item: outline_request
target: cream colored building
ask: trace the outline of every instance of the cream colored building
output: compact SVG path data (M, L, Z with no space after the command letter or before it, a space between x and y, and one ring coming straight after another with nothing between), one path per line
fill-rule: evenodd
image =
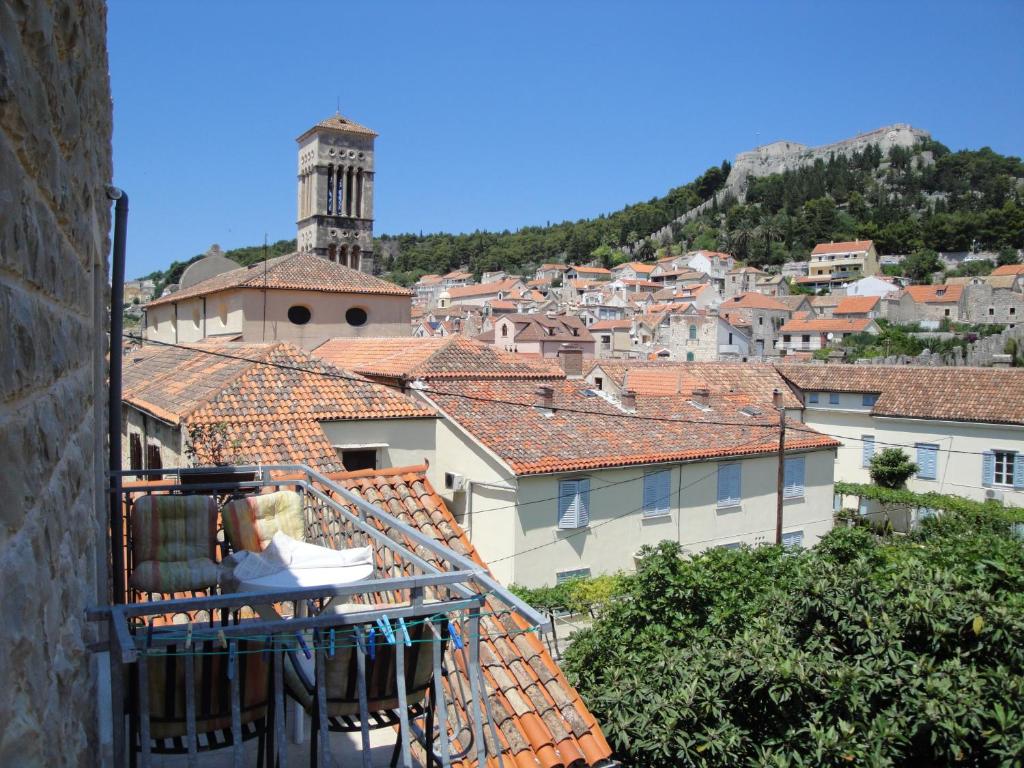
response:
M872 240L837 242L817 244L812 251L809 264L810 277L831 276L835 278L864 277L878 274L880 270L878 255Z
M944 367L813 365L780 365L780 371L796 388L804 403L803 420L810 428L835 436L844 443L837 453L836 480L869 483L868 464L874 453L889 447L901 447L919 466L919 472L907 482L911 491L951 494L979 500L994 499L1013 506L1024 506L1024 369Z
M288 341L309 351L333 336L368 337L410 335L412 291L307 252L273 258L263 263L222 273L150 302L145 309L144 338L149 341L172 343L192 343L205 339L236 340L249 342Z

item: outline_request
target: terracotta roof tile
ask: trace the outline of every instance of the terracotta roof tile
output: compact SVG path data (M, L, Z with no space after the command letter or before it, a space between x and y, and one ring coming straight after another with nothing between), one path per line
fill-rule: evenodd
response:
M722 310L728 310L742 308L779 310L788 310L787 306L773 297L768 296L755 292L746 292L730 298L723 302L721 306Z
M613 330L629 330L632 326L632 321L628 319L611 319L598 321L589 326L590 331Z
M870 249L873 244L873 240L865 240L863 241L851 241L831 243L825 243L817 244L811 253L812 256L825 254L852 253L864 252Z
M320 426L320 422L359 419L416 418L434 416L431 410L398 392L340 370L286 343L264 344L201 343L187 347L143 346L124 367L123 401L181 426L225 424L229 440L239 445L247 459L269 464L303 463L322 471L335 471L343 468L332 446ZM218 357L210 352L233 357ZM200 454L199 461L209 460Z
M778 370L791 383L804 390L868 393L879 393L879 398L872 410L874 415L928 419L1024 425L1024 369L858 365L781 365Z
M484 604L485 615L482 622L481 657L487 692L501 738L500 747L506 765L557 768L590 768L611 759L612 751L596 721L537 637L528 631L528 625L498 601L489 597ZM401 521L487 567L443 501L425 477L425 466L335 474L331 478L367 501L391 511ZM445 685L469 687L463 665L450 661ZM470 746L464 731L455 735L453 752L461 752ZM466 757L452 761L455 768L478 766L471 749ZM448 564L438 562L421 548L415 550L444 570ZM449 696L462 708L463 697ZM460 712L462 722L468 720L469 712ZM404 504L395 506L391 501L403 498ZM393 532L380 525L390 536Z
M654 270L655 266L654 264L649 264L633 261L618 265L610 270L613 273L629 269L642 274L648 274Z
M817 333L859 333L867 331L875 322L869 318L799 318L793 317L780 328L781 333L802 333L806 332Z
M1010 264L997 267L991 273L992 276L1005 276L1024 275L1024 264Z
M611 275L611 270L604 268L578 265L570 268L579 274L600 275Z
M460 286L455 286L447 290L452 299L466 298L484 296L491 294L496 294L500 292L507 293L522 285L522 281L518 278L506 278L508 279L488 283L484 283Z
M877 309L880 299L878 296L846 296L841 298L834 310L834 315L857 314L866 314Z
M297 140L301 141L307 136L313 133L318 129L327 129L347 133L352 133L377 137L376 136L380 135L371 129L346 118L336 113L335 115L319 122L312 128L300 135Z
M363 293L408 296L414 295L412 291L368 274L330 261L311 253L295 253L278 257L250 266L216 275L185 289L172 293L149 302L148 307L170 303L193 297L207 295L230 289L247 288L291 289L343 293Z
M904 290L915 303L957 303L962 299L964 287L961 285L918 285L908 286Z

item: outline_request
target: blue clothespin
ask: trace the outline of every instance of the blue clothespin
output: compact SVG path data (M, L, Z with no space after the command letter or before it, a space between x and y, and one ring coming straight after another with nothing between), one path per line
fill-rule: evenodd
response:
M229 680L233 680L235 675L236 655L237 651L236 649L236 641L230 641L228 648L228 664L227 675Z
M375 659L375 642L376 630L370 627L368 634L368 638L367 643L369 656L371 660Z
M312 659L312 654L303 637L301 632L296 632L295 635L302 650L307 660Z
M453 641L456 649L461 650L464 646L462 639L457 631L453 622L449 619L448 624L448 628L449 634Z
M335 629L331 627L329 635L329 657L333 658L335 654Z
M386 614L376 620L376 622L389 644L394 645L395 643L395 636L389 620Z
M397 623L401 633L404 645L408 647L412 646L411 638L403 618L399 616Z

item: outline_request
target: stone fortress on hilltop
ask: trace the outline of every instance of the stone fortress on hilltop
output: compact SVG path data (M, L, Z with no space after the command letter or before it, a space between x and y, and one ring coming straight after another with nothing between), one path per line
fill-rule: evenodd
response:
M671 224L682 224L698 216L711 208L715 201L720 205L729 194L744 202L750 178L779 174L812 164L817 160L827 161L830 156L848 156L861 151L872 145L878 145L884 156L893 147L911 148L920 141L931 137L929 132L904 123L895 123L836 142L813 147L790 141L780 140L737 154L725 184L713 198L686 212L665 227L652 234L652 238L656 240L671 233Z
M374 141L378 134L368 128L337 114L316 124L297 138L298 150L297 251L312 252L329 260L368 273L374 272L373 232Z

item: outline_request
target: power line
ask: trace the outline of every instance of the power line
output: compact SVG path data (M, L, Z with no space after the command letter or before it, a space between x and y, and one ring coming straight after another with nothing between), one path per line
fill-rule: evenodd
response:
M147 339L127 333L123 337L136 342L178 349L275 368L363 384L370 383L406 394L402 385L386 383L329 371L316 370L299 366L257 359L199 347ZM554 405L550 410L601 417L647 421L651 422L751 427L775 430L779 428L777 422L732 421L691 419L653 416L622 412L603 412ZM533 408L532 404L516 401L485 397L462 392L452 392L429 387L415 388L417 392L522 408ZM832 437L839 440L866 442L862 437L840 435L806 427L801 428L787 424L787 430L819 436ZM936 451L954 454L984 456L984 451L968 451L937 447ZM905 448L916 448L916 445L881 441L875 441L876 444Z

